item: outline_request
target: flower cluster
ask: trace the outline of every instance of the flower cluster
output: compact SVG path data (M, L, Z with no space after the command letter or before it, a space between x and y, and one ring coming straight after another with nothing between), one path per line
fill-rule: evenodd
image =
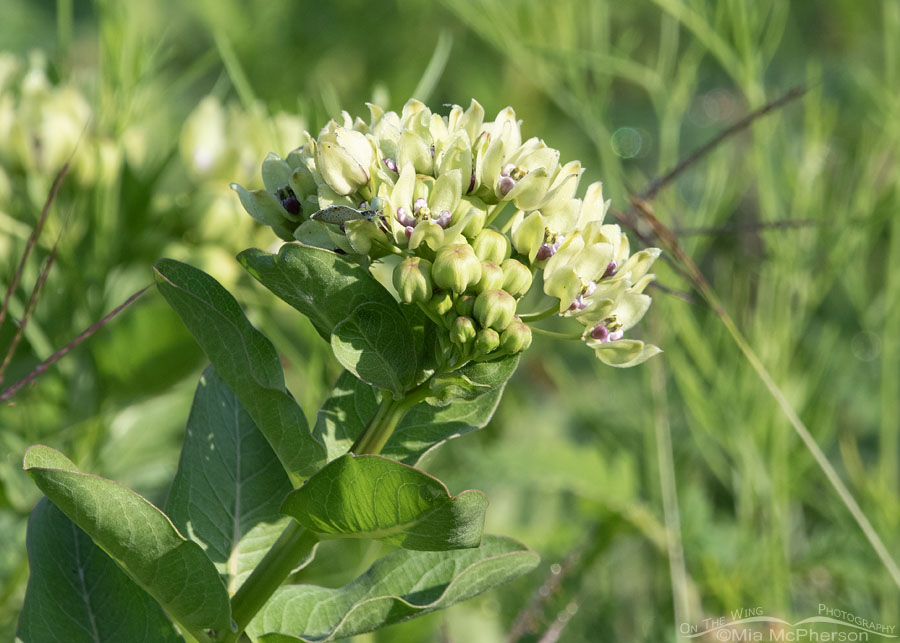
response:
M629 256L629 242L618 225L602 223L608 206L599 183L590 185L582 199L575 196L583 169L578 161L560 164L560 153L536 137L524 141L513 109L503 109L493 121L485 121L483 107L473 100L467 110L454 105L447 116L435 115L420 101L410 100L399 115L370 104L371 120L367 123L344 112L342 122L330 121L315 138L304 131L303 144L283 159L271 154L262 162L263 190L250 191L232 183L246 211L286 240L293 239L356 257L403 302L417 304L434 321L456 353L455 361L484 360L522 351L531 344L532 322L554 313L582 324L580 337L607 365L632 366L659 352L658 348L624 336L649 307L650 299L643 291L654 276L647 272L660 251L650 248ZM544 313L523 314L518 305L542 271L543 293L560 301Z

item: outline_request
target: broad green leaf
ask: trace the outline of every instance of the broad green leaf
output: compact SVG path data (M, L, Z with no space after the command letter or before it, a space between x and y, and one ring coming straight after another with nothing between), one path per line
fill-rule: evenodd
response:
M396 551L380 559L364 574L344 587L334 589L308 585L292 585L280 587L248 628L248 633L266 643L288 643L301 641L323 643L365 632L445 608L512 580L534 569L539 561L539 556L512 539L496 536L485 536L482 545L475 549L440 552Z
M203 633L210 631L221 632L230 627L231 621L228 595L215 567L198 544L184 538L173 525L166 515L144 498L113 481L80 472L74 464L58 451L42 445L35 445L25 452L24 467L40 489L76 524L80 527L142 587L160 603L174 619L203 640L209 638Z
M472 400L459 400L447 406L437 407L422 403L415 406L400 421L381 453L386 457L414 466L427 451L450 439L484 427L493 415L503 391L502 386ZM313 432L325 445L329 461L347 452L350 447L377 411L380 400L380 394L345 370L338 379L329 397L320 409Z
M321 535L377 539L409 549L432 551L476 547L480 544L487 498L481 491L469 490L452 497L439 480L417 469L377 455L360 455L348 454L333 461L287 496L281 510L296 519L306 529Z
M264 435L289 473L307 477L319 469L324 461L324 447L312 437L304 414L286 388L281 364L272 343L249 323L235 299L212 277L194 267L169 259L161 259L154 266L159 289L184 322L204 350L220 376L239 399Z
M473 383L493 389L500 387L511 377L518 365L520 354L514 354L490 361L472 362L463 367L456 372L468 378Z
M332 349L339 362L348 370L364 381L379 388L389 390L398 395L405 393L413 383L417 372L417 360L415 342L412 330L395 303L390 306L374 302L368 302L359 305L343 320L334 327L331 342Z
M166 511L178 529L203 547L223 577L232 596L289 522L279 512L282 500L293 488L271 447L233 393L216 373L213 367L208 367L198 386L189 418L179 465L166 505Z
M388 291L363 268L344 259L334 252L297 243L289 243L282 246L277 254L271 254L258 249L248 249L238 254L238 259L248 272L276 295L309 318L322 337L328 340L335 326L344 319L359 305L366 302L373 302L396 308L398 305Z
M520 355L514 354L494 360L483 362L472 362L455 371L435 376L430 383L431 395L428 399L428 403L439 406L446 406L458 400L472 400L489 392L502 388L514 372L518 364Z
M183 641L174 628L157 602L135 583L76 525L46 498L36 505L28 521L27 544L30 572L23 610L19 619L17 637L23 643L45 643L52 641L71 643L114 643L125 641L132 643L162 643Z

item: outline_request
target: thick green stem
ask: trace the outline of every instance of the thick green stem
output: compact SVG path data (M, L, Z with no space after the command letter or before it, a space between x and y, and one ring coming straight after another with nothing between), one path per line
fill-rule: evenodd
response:
M226 642L238 641L242 632L259 610L299 563L309 552L318 540L314 534L307 532L295 521L291 521L259 564L232 598L232 617L237 625L237 632L225 639Z
M380 453L395 429L398 423L410 408L427 397L429 390L428 381L406 393L404 397L398 400L393 399L389 393L385 392L383 399L376 414L363 432L350 448L350 452L359 455Z
M222 643L235 643L241 640L242 633L252 619L318 540L314 534L306 531L296 522L292 521L232 598L232 616L237 626L237 631L225 637ZM355 454L379 454L399 422L410 408L427 397L429 391L428 381L411 391L405 397L396 400L387 392L376 414L349 451Z

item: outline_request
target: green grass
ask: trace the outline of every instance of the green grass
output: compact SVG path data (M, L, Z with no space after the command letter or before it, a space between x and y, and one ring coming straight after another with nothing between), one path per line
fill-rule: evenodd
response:
M895 3L660 0L638 3L563 1L338 2L319 7L266 2L129 3L128 13L116 2L34 3L12 0L0 22L0 48L23 54L36 45L48 52L50 80L79 87L94 111L70 176L12 301L11 316L20 317L41 262L61 231L60 255L3 386L10 384L150 280L150 262L166 253L198 263L226 282L283 354L292 390L311 415L339 369L311 328L245 278L227 260L243 247L272 241L242 220L227 182L259 183L255 168L268 150L284 155L297 141L280 140L271 120L280 112L300 115L314 129L343 108L362 116L366 99L397 109L413 93L435 107L476 97L490 114L510 103L525 129L588 167L584 180L602 180L615 210L628 211L628 197L733 121L802 83L807 93L721 145L653 199L655 215L672 229L722 228L714 234L681 234L678 240L705 275L748 344L803 421L893 557L900 558L900 216L900 51L900 11ZM629 372L602 367L583 347L536 338L490 427L439 450L427 466L455 491L478 486L492 498L488 530L516 535L544 556L541 572L471 603L360 639L372 641L502 641L537 589L574 550L556 593L531 611L536 629L521 640L538 641L565 608L577 605L561 636L562 641L675 641L675 619L694 623L751 606L793 621L814 614L820 603L900 626L899 589L820 467L717 315L693 292L694 304L657 290L641 333L666 353ZM203 359L157 294L149 294L0 410L0 636L10 639L27 578L23 524L37 495L19 469L24 446L41 441L62 449L84 468L116 478L159 500L176 461L190 396ZM7 284L57 168L27 167L0 142L0 163L12 192L0 192L0 283ZM245 116L228 136L251 158L215 175L192 175L179 148L182 124L201 98L210 93ZM125 158L106 181L90 180L82 163L103 145ZM692 286L659 261L658 282L681 292ZM308 580L342 583L348 572L325 565ZM361 548L353 557L362 568L375 553ZM0 331L1 347L15 332L9 320ZM804 221L801 227L772 226L782 220ZM230 207L213 213L217 198Z

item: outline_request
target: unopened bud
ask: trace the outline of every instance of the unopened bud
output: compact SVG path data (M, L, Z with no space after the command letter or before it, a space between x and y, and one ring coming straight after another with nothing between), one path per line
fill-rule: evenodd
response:
M460 316L455 319L450 330L450 340L457 345L465 345L476 337L476 330L472 319L465 316Z
M461 243L442 247L437 253L433 266L432 275L435 284L442 288L461 294L480 280L482 272L481 262L475 254L471 246L465 243Z
M488 261L482 261L482 274L481 278L474 288L475 292L482 293L489 290L495 290L502 289L504 280L504 275L502 269L495 263Z
M488 228L481 230L472 242L472 246L477 256L483 261L489 261L499 266L506 259L510 256L511 250L509 242L506 236L495 230Z
M432 299L431 262L419 257L408 257L395 267L393 274L393 283L402 301L406 303L423 303Z
M511 258L504 261L501 266L504 277L502 288L514 297L520 297L525 295L529 290L532 284L533 277L529 268L517 260Z
M433 295L432 299L428 304L429 308L435 313L441 317L453 309L453 300L449 292L441 292Z
M469 238L475 237L483 229L486 218L486 212L482 209L473 209L470 211L470 215L461 231L463 235Z
M370 143L362 133L338 126L333 132L320 136L320 142L317 148L316 165L323 178L330 188L340 195L349 195L368 183L369 179L368 169L374 154Z
M487 328L479 331L476 335L474 345L474 350L476 359L489 354L495 350L500 344L500 335L493 329Z
M475 299L477 298L473 295L462 295L458 297L455 307L456 312L460 315L465 316L470 316L473 314Z
M514 354L525 350L531 345L532 339L532 333L530 327L516 317L502 333L500 336L500 349L507 354Z
M502 290L489 290L480 294L476 299L474 309L475 316L483 327L491 327L498 331L504 331L513 319L516 309L516 300L508 293Z

